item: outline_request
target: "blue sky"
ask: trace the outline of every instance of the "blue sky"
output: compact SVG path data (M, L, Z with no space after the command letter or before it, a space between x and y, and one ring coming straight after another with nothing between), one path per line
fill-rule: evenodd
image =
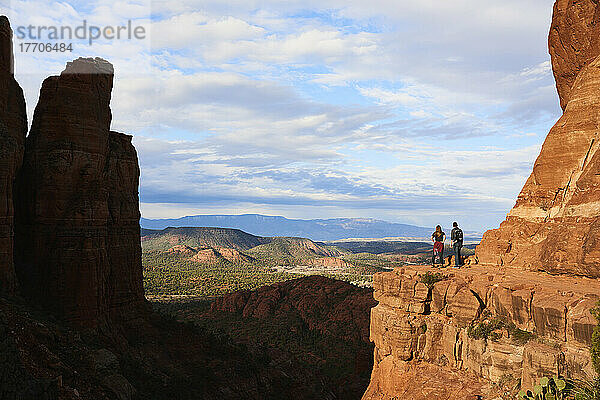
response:
M30 25L78 25L84 20L99 26L124 24L130 19L149 31L146 40L101 40L91 46L75 40L72 54L35 54L18 52L21 41L15 39L17 76L25 91L31 117L43 77L63 71L66 61L81 56L101 56L115 64L116 78L112 101L114 130L133 134L142 167L141 207L144 217L154 218L201 214L259 213L297 218L368 217L427 226L459 220L469 230L483 230L497 226L512 207L546 135L561 113L546 49L553 0L409 0L197 1L79 1L69 2L0 0L2 12L8 14L14 27Z

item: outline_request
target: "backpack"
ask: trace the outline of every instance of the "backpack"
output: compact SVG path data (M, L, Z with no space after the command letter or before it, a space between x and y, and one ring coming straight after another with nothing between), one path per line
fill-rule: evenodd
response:
M456 228L455 235L455 240L461 242L463 241L463 232L460 228Z

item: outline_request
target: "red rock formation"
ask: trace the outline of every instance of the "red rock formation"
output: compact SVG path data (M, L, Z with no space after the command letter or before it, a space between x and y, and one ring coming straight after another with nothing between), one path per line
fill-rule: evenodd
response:
M292 399L360 399L368 384L372 363L373 346L369 343L369 309L375 305L371 290L357 287L344 282L319 276L308 276L299 279L275 284L252 291L240 291L216 300L209 311L198 318L203 324L226 334L251 348L255 346L265 346L274 363L293 378L286 391ZM293 389L300 387L302 392L293 394Z
M600 139L598 133L600 106L600 58L596 58L599 51L600 32L596 26L600 11L596 2L559 0L556 4L553 25L550 35L550 46L561 99L566 105L564 114L548 135L531 174L519 196L515 206L499 229L487 232L476 252L481 263L507 264L557 273L568 273L600 278L600 190L600 181L598 173L600 166Z
M319 267L334 268L341 269L350 268L354 267L354 265L340 258L334 257L322 257L320 258L316 258L308 260L308 264L312 266Z
M557 0L554 6L554 12L549 37L549 48L553 66L554 74L562 108L565 109L571 97L571 90L580 71L600 54L600 5L597 0Z
M200 250L191 258L191 260L202 263L207 263L211 264L216 263L223 259L221 255L213 248L206 249Z
M523 388L530 388L543 376L559 374L576 379L594 375L588 348L596 322L588 310L600 299L600 283L592 278L557 277L542 273L525 271L518 268L477 267L448 271L446 280L435 283L431 289L421 282L419 275L438 270L427 267L400 268L394 271L376 274L374 278L375 298L380 304L371 311L371 339L375 344L375 362L370 386L363 399L390 400L396 398L410 398L417 400L436 398L463 399L478 395L488 398L497 396L495 383L503 379L521 383ZM468 333L468 327L494 319L503 320L506 326L497 330L498 338L480 339ZM510 325L536 335L530 341L515 337L515 331L506 327Z
M369 316L367 311L375 304L370 291L353 286L345 282L335 280L320 276L309 276L300 279L279 283L252 291L239 291L215 300L211 307L210 315L215 316L225 312L240 313L246 318L273 319L279 317L287 317L297 314L310 330L332 334L345 340L354 340L367 342L369 335Z
M23 168L19 181L19 206L17 214L17 271L23 290L27 297L43 305L61 317L78 325L93 327L105 316L143 302L138 199L137 191L139 175L136 153L128 136L109 131L111 119L110 102L113 79L112 64L100 59L79 59L68 64L61 75L48 78L43 83L30 134L27 140Z
M107 223L108 232L107 245L108 264L109 268L108 295L110 310L112 314L119 313L135 314L144 297L141 254L139 196L138 192L140 171L136 150L132 143L132 137L118 132L109 132L109 151L107 156L105 176L108 194L108 207L109 217Z
M14 78L13 68L12 30L6 17L0 15L0 294L6 293L13 294L16 287L16 281L13 263L13 234L14 230L13 193L13 186L17 172L21 165L23 156L25 138L27 131L27 120L24 97L21 88Z

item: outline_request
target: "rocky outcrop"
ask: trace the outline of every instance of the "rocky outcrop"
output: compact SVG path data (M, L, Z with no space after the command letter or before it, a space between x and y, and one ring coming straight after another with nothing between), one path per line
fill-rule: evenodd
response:
M61 75L48 78L43 83L31 130L27 140L23 166L19 179L16 240L16 266L23 293L29 298L76 325L93 327L112 313L119 314L143 303L139 222L138 188L139 170L136 153L129 136L110 131L111 112L109 107L113 82L113 66L102 59L79 59L69 63Z
M129 315L119 315L127 318L134 317L144 297L141 254L142 254L140 233L139 186L140 169L136 150L132 143L132 136L112 131L109 134L109 144L105 177L108 195L107 205L109 215L107 221L107 254L109 274L108 283L108 303L111 313L125 313Z
M549 36L549 49L561 105L564 111L571 98L572 89L579 73L584 67L592 62L600 53L600 5L597 0L559 0L555 2L552 23Z
M361 397L368 385L372 362L373 347L369 340L369 311L375 304L371 290L359 288L348 283L319 276L308 276L299 279L275 284L252 291L241 291L224 296L213 303L210 311L195 318L189 311L183 309L180 315L186 319L196 321L212 330L224 331L226 335L250 348L264 348L271 361L292 379L285 392L291 399L356 399ZM264 394L262 398L270 398Z
M379 273L374 276L375 299L380 303L371 312L371 339L375 344L375 361L370 386L363 399L390 400L394 398L412 398L416 400L434 398L462 399L479 396L493 398L502 394L503 385L507 385L509 391L519 383L524 388L530 388L543 376L560 374L572 378L592 377L593 371L588 348L596 321L588 311L600 299L600 283L588 278L558 277L511 268L477 267L446 272L444 279L426 286L422 277L429 271L439 272L426 267L399 268L392 272ZM481 334L491 327L487 334Z
M13 63L12 32L8 19L0 15L0 294L13 294L16 287L16 280L13 262L13 245L14 223L13 188L17 172L21 165L23 156L25 138L27 131L27 119L23 92L13 75Z
M550 39L550 47L561 100L565 103L565 112L550 132L535 163L532 173L518 197L516 204L500 228L486 233L476 252L480 262L502 265L510 265L556 273L567 273L600 278L600 252L597 247L600 242L600 151L599 121L600 108L600 58L596 57L600 51L597 23L600 13L597 2L589 1L558 0L556 4Z
M309 276L307 277L263 287L253 291L239 291L218 299L212 304L210 313L213 317L223 313L239 313L245 318L273 319L296 316L311 330L334 335L343 340L368 342L369 334L369 318L368 311L375 303L370 290L358 288L348 283L320 276Z

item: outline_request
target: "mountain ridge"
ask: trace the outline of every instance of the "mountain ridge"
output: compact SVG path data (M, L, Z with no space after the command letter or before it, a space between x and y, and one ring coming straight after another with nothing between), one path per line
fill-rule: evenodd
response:
M224 228L238 229L253 235L271 237L277 236L292 237L305 237L317 241L330 241L354 238L376 238L397 237L428 238L433 229L409 224L395 223L369 218L343 218L321 219L291 219L280 216L269 216L257 214L243 214L241 215L201 215L189 216L173 219L153 219L141 218L140 223L143 229L164 229L170 227L208 227L212 226Z

